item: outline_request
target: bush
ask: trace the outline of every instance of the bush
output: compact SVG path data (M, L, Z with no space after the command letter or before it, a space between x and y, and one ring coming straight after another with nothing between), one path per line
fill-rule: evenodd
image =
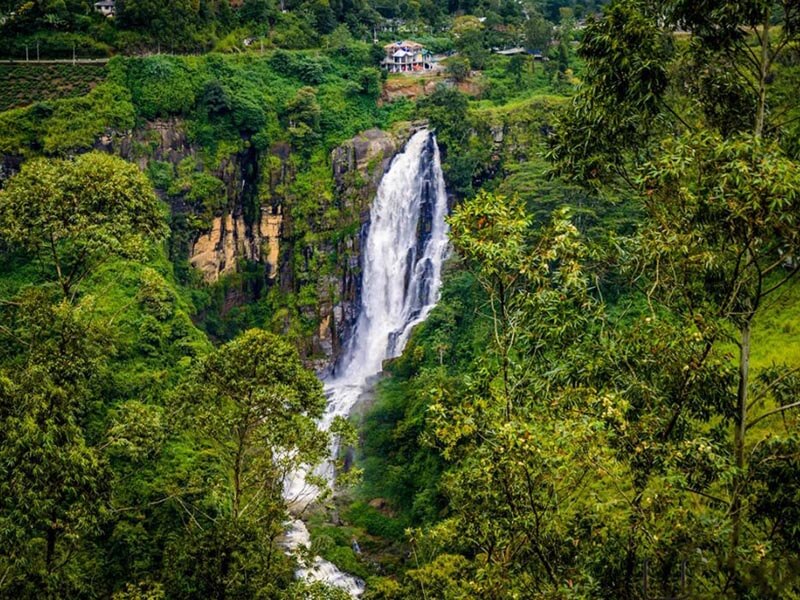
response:
M352 575L364 578L369 576L369 571L363 563L359 559L350 547L336 546L323 553L323 557L336 565L341 570Z
M358 71L357 80L360 86L360 92L370 97L377 98L381 92L381 73L378 69L372 68L363 68Z
M174 169L172 163L153 160L148 163L147 170L147 174L156 189L167 190L170 186L174 178Z
M414 39L433 53L445 53L454 50L454 41L451 37L445 36L438 37L430 36L418 36Z
M127 90L114 84L105 84L98 87L85 97L65 100L55 104L55 109L52 116L47 123L46 131L43 137L45 152L49 154L63 154L78 150L86 150L92 148L98 137L108 130L125 131L132 129L134 125L133 107Z
M269 64L273 70L287 78L297 79L307 85L317 85L321 83L325 80L325 73L333 67L328 60L323 58L306 56L301 54L292 53L284 50L278 50L269 58Z
M239 131L247 133L254 133L263 128L266 123L265 109L263 100L250 90L243 89L234 95L231 101L232 108L233 122Z
M196 74L189 66L188 61L180 58L160 55L141 59L130 59L127 63L127 81L138 113L144 118L149 119L179 115L186 115L195 106L196 96L201 92L196 83Z
M92 148L98 137L108 130L125 131L134 126L134 113L128 90L110 82L97 87L84 97L67 99L52 103L44 102L25 108L0 113L0 152L15 155L26 155L42 152L49 154L64 154Z
M471 71L470 61L464 57L453 57L447 60L446 71L446 74L458 83L467 79Z
M355 502L344 515L346 519L355 525L366 529L369 534L391 540L400 541L405 539L404 532L405 528L402 522L397 519L391 518L384 515L376 509L363 502Z
M276 15L275 24L272 35L272 41L275 46L290 49L298 49L311 48L318 45L319 35L311 23L294 12L283 12Z

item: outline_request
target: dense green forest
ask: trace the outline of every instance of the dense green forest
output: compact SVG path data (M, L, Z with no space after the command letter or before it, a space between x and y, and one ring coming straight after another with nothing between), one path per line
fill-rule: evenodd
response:
M445 49L453 44L451 34L453 20L465 16L484 19L485 30L466 39L465 43L485 42L490 46L513 44L525 39L541 39L543 23L558 24L565 10L573 19L592 14L602 2L590 0L464 1L439 2L435 0L388 2L363 0L330 2L326 0L244 0L235 3L224 0L175 0L169 3L150 0L117 0L114 18L107 18L95 11L91 0L3 0L0 4L0 53L13 58L24 58L26 44L32 58L37 48L41 57L72 57L74 47L79 55L100 57L119 52L125 53L231 51L241 52L246 49L245 39L253 40L259 48L300 49L326 47L345 32L359 40L368 41L379 35L381 39L390 39L398 33L423 36L432 48Z
M103 17L85 0L0 1L0 57L19 61L0 66L0 464L0 597L138 600L213 598L346 599L341 589L296 578L299 561L318 555L365 582L364 599L707 598L800 599L800 218L800 6L794 0L420 1L185 1L117 0L114 18ZM318 374L342 351L357 294L363 220L388 161L420 126L435 131L452 207L448 220L452 252L445 266L440 300L350 419L336 419L329 432L316 428L327 404ZM301 511L284 496L286 478L327 461L331 436L340 440L336 486ZM399 38L415 39L442 57L432 73L386 75L383 44ZM311 548L286 552L286 519L299 513L311 533ZM23 63L26 50L47 58L104 57L104 64ZM528 51L507 56L496 51L517 46Z

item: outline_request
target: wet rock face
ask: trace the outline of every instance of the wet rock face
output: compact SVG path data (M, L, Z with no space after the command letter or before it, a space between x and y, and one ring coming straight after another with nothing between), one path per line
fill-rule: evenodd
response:
M118 155L125 159L135 163L143 170L147 168L148 163L152 160L169 162L175 165L188 156L196 156L195 150L188 141L184 124L180 119L165 119L145 123L143 127L132 132L122 133L110 133L102 136L95 144L95 149Z
M370 129L341 145L332 152L332 162L333 174L338 188L342 189L349 186L348 175L357 172L368 177L371 184L376 187L398 149L398 140L390 134L378 129Z

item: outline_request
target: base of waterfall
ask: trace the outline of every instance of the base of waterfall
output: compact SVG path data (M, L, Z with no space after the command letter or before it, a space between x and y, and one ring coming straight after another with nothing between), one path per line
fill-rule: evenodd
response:
M345 573L340 570L332 563L319 556L308 557L304 556L311 548L311 538L307 527L301 519L293 519L286 524L287 529L284 538L283 545L289 554L296 557L301 566L295 572L295 578L310 583L320 582L346 591L351 597L358 598L365 592L365 583L362 579Z
M286 531L282 544L287 553L297 559L301 566L295 572L296 578L309 583L319 582L344 590L354 598L360 597L365 589L365 581L342 571L332 563L319 556L308 557L311 546L310 532L301 518L295 518L286 523ZM380 377L372 376L353 381L338 379L325 381L325 390L328 401L326 413L319 426L328 429L334 417L339 415L348 416L375 384ZM298 515L305 514L320 497L322 490L306 481L307 472L297 471L291 475L284 487L284 494L291 514ZM315 472L332 486L335 478L335 469L332 460L321 465ZM331 456L335 457L339 451L339 445L334 441L330 449Z

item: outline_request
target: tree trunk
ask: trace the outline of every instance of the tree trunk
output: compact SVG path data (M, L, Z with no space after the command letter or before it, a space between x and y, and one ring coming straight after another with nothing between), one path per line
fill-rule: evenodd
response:
M741 498L743 490L745 475L745 443L748 400L749 370L750 341L751 325L749 317L743 324L740 331L741 343L739 361L739 382L737 394L737 403L734 436L734 452L736 471L731 505L732 533L729 561L732 576L736 579L736 555L741 536L742 506Z
M764 22L761 40L761 46L760 67L758 87L758 99L755 129L754 133L757 138L763 137L766 115L767 81L769 76L770 58L770 23L771 11L767 9Z
M55 551L57 534L56 529L54 524L51 524L48 528L46 534L46 555L45 557L46 569L48 573L52 573L52 568L55 555Z

